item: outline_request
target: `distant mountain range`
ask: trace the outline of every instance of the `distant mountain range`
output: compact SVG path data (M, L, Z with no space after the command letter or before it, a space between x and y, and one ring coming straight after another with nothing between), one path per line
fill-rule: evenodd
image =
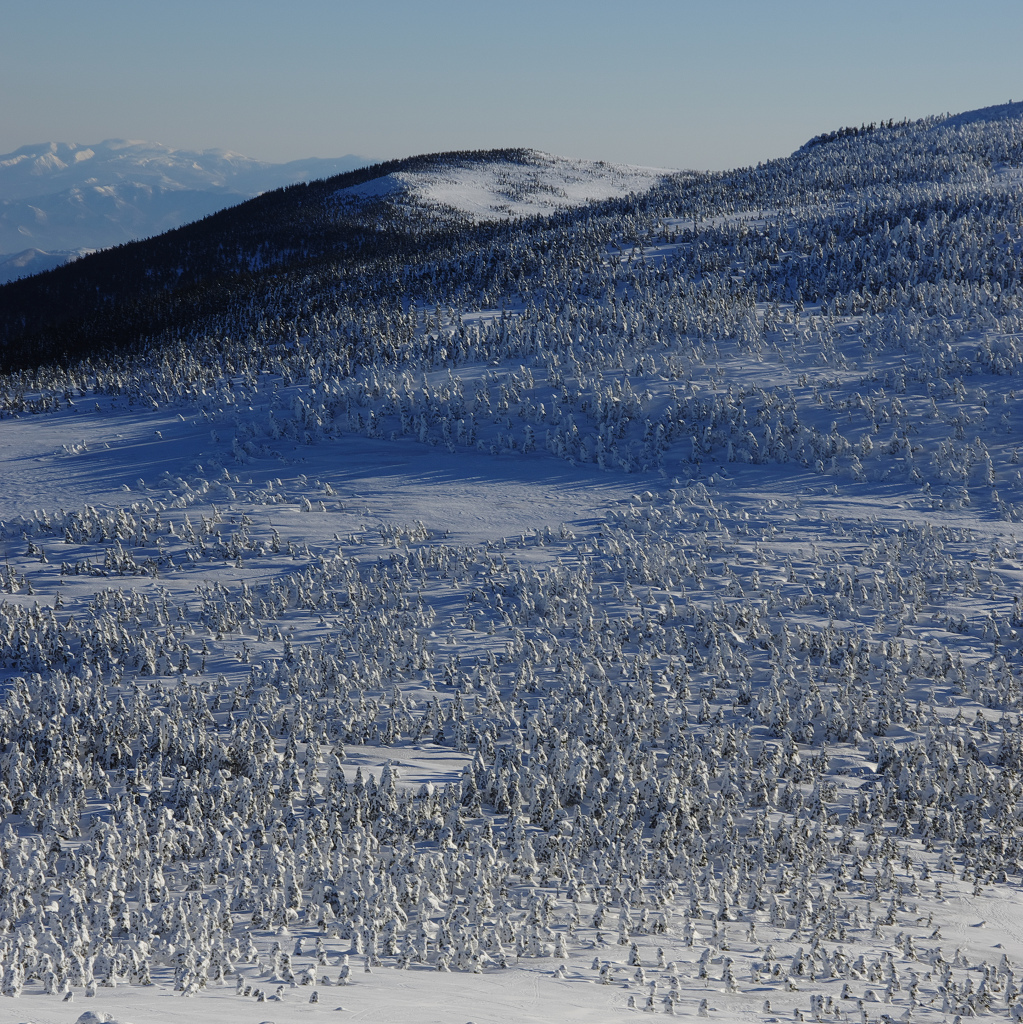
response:
M289 184L333 176L372 162L355 154L333 159L310 158L276 165L224 150L187 151L149 142L111 139L89 146L54 142L27 146L0 157L0 283L56 266L87 252L158 234L267 191Z

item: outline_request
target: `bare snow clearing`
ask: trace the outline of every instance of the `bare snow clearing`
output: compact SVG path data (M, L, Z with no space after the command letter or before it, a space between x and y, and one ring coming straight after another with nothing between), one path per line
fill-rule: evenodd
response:
M678 171L565 158L530 150L521 161L467 161L431 170L399 172L344 190L337 195L346 200L376 199L401 193L428 206L457 211L478 222L550 214L558 210L644 192Z

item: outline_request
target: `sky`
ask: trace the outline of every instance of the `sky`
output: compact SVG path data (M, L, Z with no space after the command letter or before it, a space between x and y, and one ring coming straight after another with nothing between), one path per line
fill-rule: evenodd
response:
M856 0L616 0L474 0L244 0L0 0L0 154L43 141L90 143L117 137L154 141L182 149L224 148L269 161L356 154L376 160L444 150L528 146L567 156L663 167L729 169L788 154L812 136L844 125L962 110L1023 99L1023 72L1017 49L1023 34L1023 5L1017 0Z

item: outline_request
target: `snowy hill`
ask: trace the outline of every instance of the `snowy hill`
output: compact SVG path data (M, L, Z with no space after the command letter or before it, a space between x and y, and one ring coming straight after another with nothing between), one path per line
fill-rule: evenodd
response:
M96 250L91 249L63 250L48 253L33 247L17 253L0 257L0 284L55 268Z
M677 171L570 159L530 150L515 151L514 159L500 157L483 161L451 161L434 166L405 171L396 171L366 183L348 187L338 193L338 198L349 203L386 197L390 200L422 204L435 211L452 210L478 221L544 215L563 209L644 192Z
M82 1012L143 1024L175 1019L478 1022L619 1021L638 1011L724 1021L944 1024L973 1016L1010 1022L1023 1018L1023 416L1023 119L997 107L987 114L834 130L785 159L724 174L637 175L579 205L558 202L606 175L524 151L425 155L267 194L193 225L0 288L0 544L0 1018L74 1022Z
M196 152L177 150L150 142L109 140L89 146L55 143L27 146L0 157L0 252L19 253L30 247L55 255L60 251L103 248L160 233L282 185L335 175L365 164L366 160L351 155L337 159L307 159L284 164L266 163L223 150Z

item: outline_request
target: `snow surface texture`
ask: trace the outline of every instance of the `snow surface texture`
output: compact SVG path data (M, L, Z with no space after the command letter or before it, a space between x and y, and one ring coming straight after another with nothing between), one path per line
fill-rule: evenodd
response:
M478 162L463 166L446 166L427 172L399 172L341 191L338 196L349 201L370 199L407 197L430 207L457 211L474 220L483 221L543 215L574 206L645 192L674 171L636 166L568 159L536 151L527 151L524 160Z
M948 126L934 120L815 147L785 166L679 186L633 210L532 227L461 255L449 293L430 292L438 267L407 266L408 304L340 291L273 337L189 337L168 358L84 365L1 381L0 604L0 806L0 1020L82 1023L175 1021L612 1022L646 1012L733 1022L1018 1020L1022 953L1023 480L1019 471L1023 204L1003 170L1023 165L1023 124L1006 119ZM503 257L520 274L494 307L469 301Z
M224 150L192 152L143 141L107 140L90 146L54 142L28 146L0 157L0 255L0 279L0 283L56 266L77 254L160 233L268 190L301 181L332 176L367 164L362 157L348 156L337 159L311 159L282 164L266 163Z

